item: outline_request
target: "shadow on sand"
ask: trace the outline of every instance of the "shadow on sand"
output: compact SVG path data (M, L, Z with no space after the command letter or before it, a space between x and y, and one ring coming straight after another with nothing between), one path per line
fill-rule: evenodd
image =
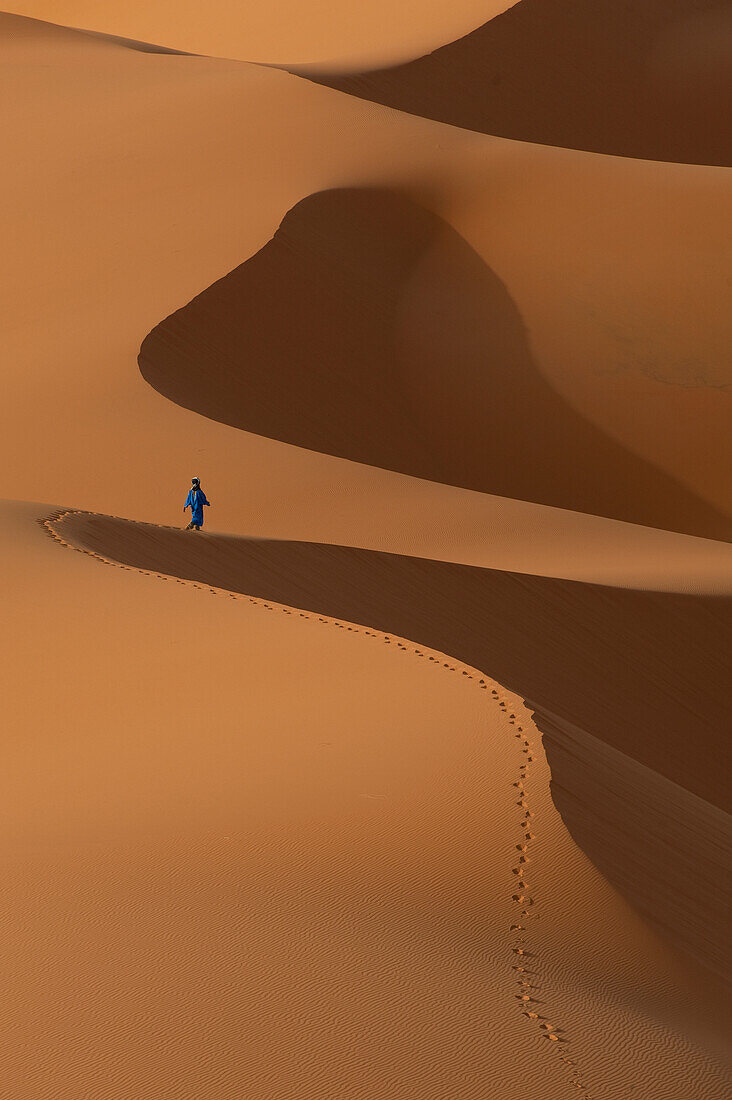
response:
M394 67L359 73L329 73L315 66L292 70L318 83L416 115L487 134L543 144L644 159L728 166L732 159L732 134L714 105L728 101L732 93L727 58L732 37L732 16L719 0L646 0L642 3L621 4L611 0L523 0L468 35L418 59Z
M732 647L729 599L644 592L491 570L334 545L202 535L79 512L60 521L64 539L120 563L240 593L402 637L470 664L524 697L534 712L551 767L553 800L575 839L595 863L633 902L691 952L721 973L727 948L719 945L718 928L709 918L710 911L724 912L732 853L725 714L725 655Z
M313 194L291 210L271 241L258 253L155 327L142 344L138 362L144 379L165 397L212 419L291 444L441 483L713 538L729 535L729 521L662 471L624 449L572 409L546 382L534 361L521 316L501 280L445 221L397 193L376 189L343 189Z

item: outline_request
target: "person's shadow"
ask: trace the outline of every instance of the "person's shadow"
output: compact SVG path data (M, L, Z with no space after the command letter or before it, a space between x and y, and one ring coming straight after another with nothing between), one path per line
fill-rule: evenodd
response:
M504 284L458 233L442 219L396 192L379 189L338 189L306 197L288 213L272 240L258 253L157 325L143 342L138 360L143 377L161 394L212 419L305 448L455 486L716 538L729 536L728 520L669 476L623 448L573 410L546 382L534 361L523 321Z

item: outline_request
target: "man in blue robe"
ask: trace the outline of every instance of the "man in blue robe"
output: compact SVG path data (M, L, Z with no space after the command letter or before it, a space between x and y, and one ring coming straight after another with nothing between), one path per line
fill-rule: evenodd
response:
M191 529L200 531L203 524L203 506L210 506L210 502L207 499L200 485L200 480L197 476L192 479L192 486L188 494L183 510L185 512L189 506L192 512L191 521L187 526L187 530Z

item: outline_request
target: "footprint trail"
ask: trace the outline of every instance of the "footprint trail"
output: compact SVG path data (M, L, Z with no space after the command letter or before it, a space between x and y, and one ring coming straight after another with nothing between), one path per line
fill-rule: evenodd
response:
M264 610L303 618L365 636L419 658L425 658L439 669L456 672L485 692L490 691L489 699L497 709L507 733L513 732L517 750L517 777L512 782L513 800L517 809L515 857L509 871L513 893L508 894L515 910L507 925L507 957L513 977L514 999L517 1009L560 1059L568 1073L568 1085L587 1100L596 1100L584 1080L576 1059L569 1056L570 1039L566 1031L555 1019L549 1008L550 992L542 985L541 960L531 943L531 927L539 912L529 878L528 866L534 858L534 847L538 848L536 859L540 856L539 833L535 831L534 813L531 808L531 765L534 761L534 743L526 731L531 728L533 738L539 736L529 711L515 698L511 705L524 712L520 715L509 710L500 685L488 680L475 668L454 664L444 660L444 654L430 653L406 640L250 596L149 570L123 564L87 548L77 546L63 537L59 529L66 517L74 515L94 515L84 510L57 510L39 523L47 535L63 548L85 554L105 565L188 586L219 597L246 601Z

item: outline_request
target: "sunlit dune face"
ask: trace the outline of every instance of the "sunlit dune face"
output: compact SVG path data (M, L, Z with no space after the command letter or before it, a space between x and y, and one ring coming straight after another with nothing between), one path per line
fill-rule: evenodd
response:
M187 52L273 64L325 63L334 68L372 67L396 63L430 51L466 33L507 8L516 0L430 0L284 0L272 5L253 0L131 0L100 4L95 0L16 0L8 10L40 19L167 46Z

